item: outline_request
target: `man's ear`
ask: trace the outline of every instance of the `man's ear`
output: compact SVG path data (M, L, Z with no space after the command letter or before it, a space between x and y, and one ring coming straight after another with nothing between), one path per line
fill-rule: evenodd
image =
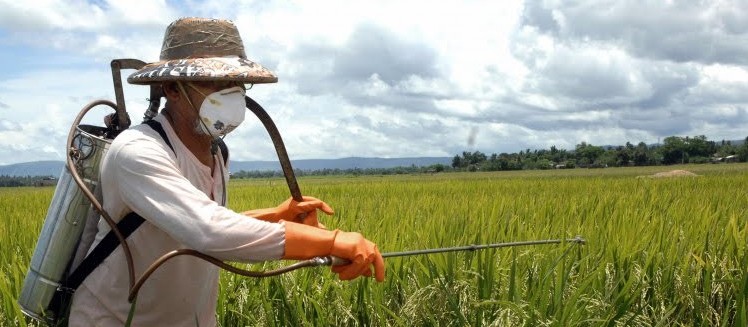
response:
M181 95L178 89L177 84L176 82L163 82L161 87L165 98L168 100L172 100L173 101L179 99Z

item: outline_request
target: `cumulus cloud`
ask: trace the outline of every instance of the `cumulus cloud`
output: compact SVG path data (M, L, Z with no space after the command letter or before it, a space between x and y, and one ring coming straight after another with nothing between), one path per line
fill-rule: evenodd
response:
M0 0L0 5L3 9L0 13L0 31L4 32L5 43L25 45L63 53L88 56L95 60L108 61L115 58L139 58L155 61L158 55L158 50L165 26L179 15L177 11L169 7L165 1L101 1L93 2L77 0L73 1L60 1L32 2Z
M518 120L518 124L533 129L592 129L601 126L611 129L642 131L652 138L679 134L708 134L726 136L730 133L741 134L737 126L745 126L738 105L744 103L744 80L715 82L715 76L745 76L745 55L748 38L748 26L745 22L746 4L728 1L706 2L575 1L527 1L512 47L513 54L530 69L522 89L528 100L523 102L542 108L535 111L550 111L550 119L533 117ZM568 112L583 112L586 119L576 119ZM720 74L707 73L722 69Z
M745 41L748 36L748 3L741 1L666 1L660 2L607 0L603 1L527 1L523 17L523 24L565 40L586 40L594 42L614 43L638 57L680 62L747 64L748 60L744 55L748 49L748 45Z
M19 130L20 128L19 124L13 122L5 119L0 119L0 132L3 131L10 131Z
M469 149L495 153L551 147L571 149L581 141L596 144L650 143L671 135L705 135L711 139L743 139L748 125L748 56L748 3L735 1L514 1L445 1L428 5L396 2L358 3L293 3L274 1L186 1L177 5L168 1L49 1L29 3L0 0L0 57L5 64L0 82L0 109L4 109L0 139L21 141L0 144L0 157L21 149L47 159L56 158L66 131L75 114L86 102L100 98L113 100L109 61L118 57L157 61L165 26L179 16L223 17L236 21L249 56L279 75L278 84L254 86L249 94L264 106L279 127L292 159L368 156L390 157L452 155ZM264 128L251 118L227 139L235 160L274 160L275 152ZM125 96L134 121L138 121L146 104L147 88L125 85Z
M303 43L294 48L289 54L288 60L282 68L289 68L282 71L288 74L291 83L296 84L300 93L312 95L323 93L332 93L346 98L359 105L380 105L395 98L400 98L396 102L405 101L401 107L408 108L424 106L415 99L420 92L412 88L414 79L434 79L441 78L435 66L436 53L425 44L403 40L394 34L381 27L369 24L363 24L356 27L346 42L341 45L329 45L309 43ZM377 97L385 93L387 97Z
M396 84L412 76L433 77L437 75L435 64L435 54L427 45L408 42L400 39L392 33L378 26L366 24L357 27L345 44L339 48L334 60L332 73L335 78L341 80L364 80L375 74L384 82L391 85Z
M0 2L4 9L0 14L0 27L11 30L16 33L54 31L59 32L59 30L69 31L100 32L104 30L117 30L123 27L134 28L149 26L160 26L165 21L169 21L176 14L175 10L171 9L164 0L136 0L124 2L112 0L91 2L79 0L67 1L56 0L39 2L8 1L4 0Z

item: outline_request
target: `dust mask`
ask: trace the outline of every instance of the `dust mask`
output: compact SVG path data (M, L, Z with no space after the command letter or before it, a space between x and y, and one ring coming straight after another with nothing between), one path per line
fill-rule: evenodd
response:
M199 115L201 122L200 127L205 133L214 137L219 137L224 136L232 131L242 123L245 117L246 108L245 95L245 91L242 87L238 86L225 89L206 95L190 84L187 84L205 97L199 109Z

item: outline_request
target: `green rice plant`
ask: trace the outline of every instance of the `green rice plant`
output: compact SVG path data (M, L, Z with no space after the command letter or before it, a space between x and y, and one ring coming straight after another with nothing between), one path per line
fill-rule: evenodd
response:
M319 216L327 227L360 232L377 243L382 252L400 251L525 240L572 238L579 234L587 240L587 245L562 244L427 255L386 259L387 278L382 284L369 279L341 281L327 268L304 269L267 279L253 279L222 272L217 314L221 326L574 326L748 326L748 198L743 194L748 185L748 164L629 168L436 174L432 175L306 177L298 180L303 193L321 198L335 207L335 216ZM0 226L0 251L5 279L0 280L0 325L22 326L27 324L15 302L53 190L49 188L0 189L0 204L6 213ZM284 179L231 180L229 206L237 210L274 206L289 196ZM636 178L672 169L689 169L700 177ZM270 262L240 265L256 270L272 269L288 263Z
M3 277L0 281L0 325L18 326L37 325L24 317L17 303L17 299L27 272L29 263L50 202L54 191L53 187L37 188L0 188L0 212L2 212L2 221L0 225L0 273Z

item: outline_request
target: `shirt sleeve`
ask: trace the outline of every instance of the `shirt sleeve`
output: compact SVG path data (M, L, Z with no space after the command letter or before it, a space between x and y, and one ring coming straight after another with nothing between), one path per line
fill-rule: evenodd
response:
M115 160L116 168L111 172L126 206L187 247L222 260L248 262L278 259L284 254L285 229L282 224L270 223L244 216L217 204L181 174L169 152L156 142L131 142L117 149L110 159Z

